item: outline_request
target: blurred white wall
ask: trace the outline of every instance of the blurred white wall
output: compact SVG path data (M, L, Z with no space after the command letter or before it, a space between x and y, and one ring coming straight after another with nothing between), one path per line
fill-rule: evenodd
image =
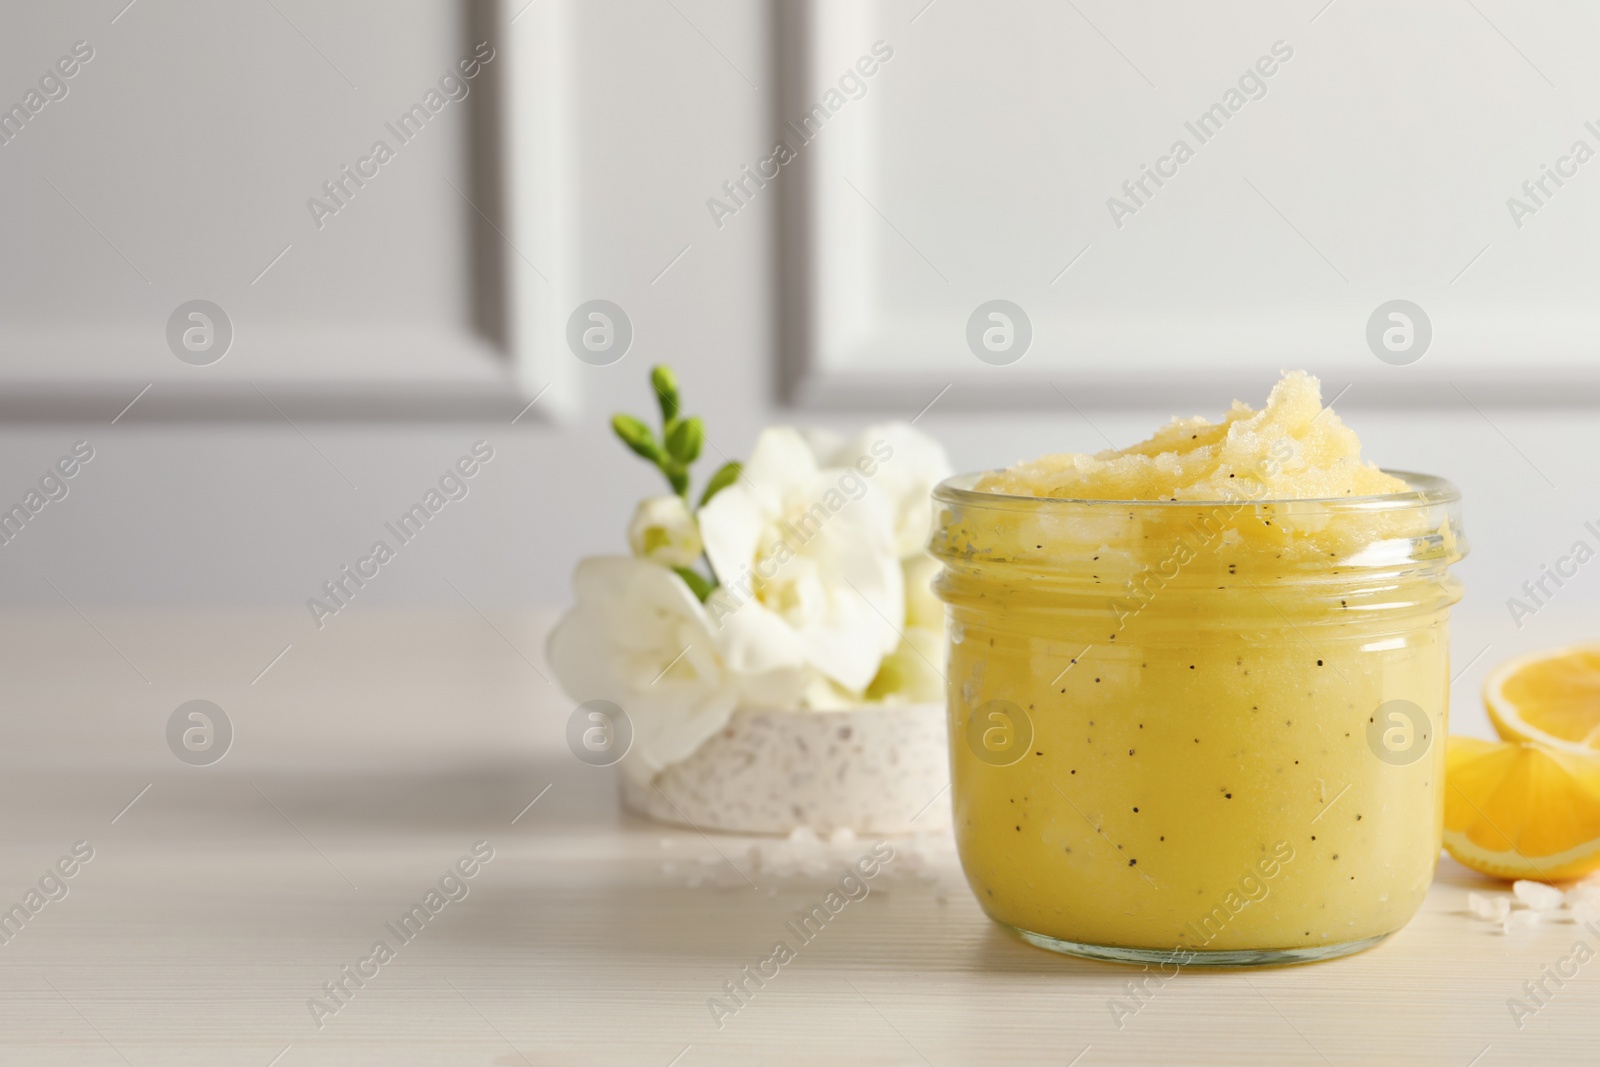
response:
M546 265L570 291L613 299L628 309L636 331L632 350L614 366L577 366L579 413L569 425L508 421L396 424L326 422L160 423L136 417L65 423L14 422L0 428L0 505L19 500L76 441L90 441L95 457L0 555L0 599L14 607L61 605L63 596L88 613L110 606L177 605L297 610L480 439L496 449L464 500L451 505L356 597L356 611L462 606L454 585L481 608L553 608L565 602L572 563L586 553L624 551L623 528L637 497L657 490L656 476L612 439L606 421L616 409L648 414L647 367L658 360L677 367L688 407L703 416L715 450L742 457L762 425L802 420L846 428L878 416L912 417L917 408L829 415L786 411L776 404L775 199L758 199L720 230L711 225L704 200L739 164L765 153L774 79L767 7L733 0L638 1L572 6L570 69L574 73L572 181L581 196L569 213L571 261ZM1500 648L1597 636L1600 563L1591 563L1561 589L1550 610L1514 627L1505 601L1581 538L1600 548L1586 521L1600 525L1600 495L1592 459L1600 450L1600 420L1583 407L1396 410L1353 388L1338 408L1385 466L1441 473L1462 487L1473 554L1461 567L1475 631ZM1087 410L1092 426L1073 411L967 412L941 401L917 424L945 441L957 468L987 467L1052 450L1091 450L1135 440L1172 410ZM1265 373L1245 400L1260 403L1274 375ZM18 69L31 70L58 48L39 41L39 61ZM1283 352L1283 367L1301 365L1294 351ZM4 16L26 29L27 14Z

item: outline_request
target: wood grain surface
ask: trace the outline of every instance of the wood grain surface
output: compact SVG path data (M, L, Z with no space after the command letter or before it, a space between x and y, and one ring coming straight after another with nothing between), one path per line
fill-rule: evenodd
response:
M785 925L819 900L831 878L784 875L752 859L750 840L647 825L618 811L613 770L583 766L563 746L567 701L540 677L544 618L340 616L319 633L303 617L60 613L4 622L7 741L0 756L0 907L19 900L76 841L89 841L95 855L0 950L0 1063L36 1065L629 1064L686 1067L708 1064L1425 1064L1588 1063L1600 1059L1600 963L1588 962L1518 1028L1506 1002L1591 935L1568 923L1509 937L1465 915L1467 891L1487 883L1446 859L1420 917L1384 946L1345 960L1284 970L1183 974L1152 989L1121 1025L1111 1007L1141 971L1060 957L1022 944L981 915L946 845L900 846L896 861L806 944ZM217 701L236 727L232 751L213 767L184 766L167 749L163 730L174 707L194 697ZM494 851L452 899L403 943L389 929L481 840ZM718 1028L707 1003L782 938L798 946L795 957ZM307 1004L384 939L394 954L320 1021ZM926 877L890 877L897 864L925 855Z

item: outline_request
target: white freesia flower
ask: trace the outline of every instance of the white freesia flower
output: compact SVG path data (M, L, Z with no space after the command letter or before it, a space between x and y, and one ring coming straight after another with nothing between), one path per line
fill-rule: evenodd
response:
M943 702L948 658L945 637L945 608L932 591L931 584L942 567L926 550L907 557L902 563L906 592L906 622L902 641L884 660L878 673L864 695L868 700L888 703Z
M942 446L932 438L901 421L870 426L851 442L842 443L822 432L809 438L818 452L818 462L825 466L854 467L866 474L872 495L886 495L892 513L897 553L903 558L925 550L932 530L933 519L932 490L941 481L955 473Z
M943 703L946 690L946 651L944 630L910 626L896 649L884 658L878 674L864 694L868 701L893 704L916 703Z
M836 466L841 464L835 462L835 458L841 453L848 442L844 436L832 430L820 427L807 426L795 428L812 452L818 466Z
M726 724L737 706L785 706L797 699L806 680L799 657L788 654L782 641L762 632L759 618L730 620L714 635L703 607L678 575L650 561L619 556L582 559L574 575L575 603L550 636L546 655L563 688L574 700L608 699L623 709L633 724L634 740L623 769L643 780L690 754Z
M702 553L701 537L694 517L682 497L671 495L647 498L638 505L628 529L628 541L635 555L656 561L668 567L688 567L693 565Z
M768 654L782 660L791 650L840 687L859 692L873 680L883 656L898 646L905 613L904 587L891 510L886 495L869 492L870 479L861 469L820 466L806 438L792 428L770 428L761 434L741 477L698 512L705 549L722 587L706 606L714 626L743 625L776 642Z

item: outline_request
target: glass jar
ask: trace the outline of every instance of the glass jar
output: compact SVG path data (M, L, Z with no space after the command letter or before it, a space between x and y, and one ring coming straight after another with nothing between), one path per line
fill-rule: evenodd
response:
M1455 487L1433 476L1391 472L1411 486L1407 493L1317 500L1255 500L1244 477L1237 499L1211 502L1058 500L975 491L978 475L958 475L934 491L942 513L931 548L944 567L934 587L949 613L949 725L955 834L966 877L988 915L1036 945L1071 954L1121 961L1235 966L1324 960L1372 946L1410 921L1426 895L1440 850L1449 673L1447 615L1461 593L1448 568L1465 554Z

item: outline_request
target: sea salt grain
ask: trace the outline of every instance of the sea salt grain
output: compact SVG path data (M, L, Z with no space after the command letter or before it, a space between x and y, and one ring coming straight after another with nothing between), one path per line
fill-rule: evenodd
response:
M1600 884L1585 882L1573 886L1566 893L1567 906L1575 908L1580 902L1595 906L1600 906Z
M1513 885L1513 891L1518 900L1534 911L1545 911L1561 908L1565 895L1558 888L1543 883L1527 880L1518 880Z
M1470 914L1479 919L1500 922L1504 922L1511 910L1511 899L1503 895L1489 896L1474 892L1468 892L1468 907Z
M1507 935L1520 932L1530 932L1532 928L1541 922L1542 917L1540 911L1528 910L1517 910L1512 912L1504 919L1503 930Z

